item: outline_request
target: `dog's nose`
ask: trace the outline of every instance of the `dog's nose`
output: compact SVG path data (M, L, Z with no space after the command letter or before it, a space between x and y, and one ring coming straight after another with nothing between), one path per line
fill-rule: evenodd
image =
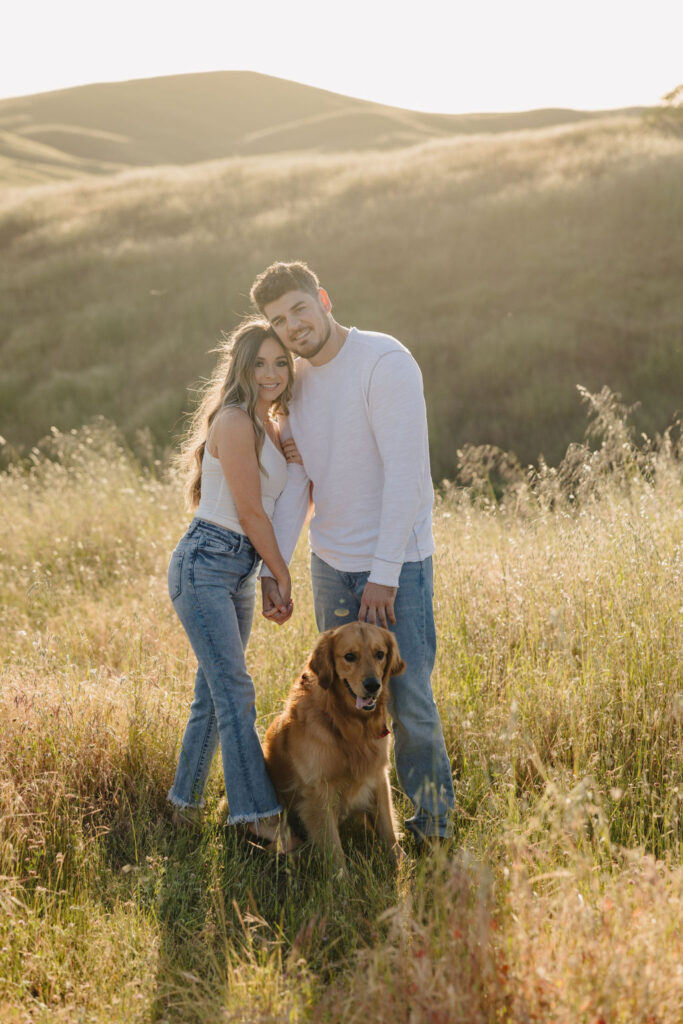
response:
M376 695L380 689L381 684L376 677L368 677L363 682L363 686L366 693L370 695Z

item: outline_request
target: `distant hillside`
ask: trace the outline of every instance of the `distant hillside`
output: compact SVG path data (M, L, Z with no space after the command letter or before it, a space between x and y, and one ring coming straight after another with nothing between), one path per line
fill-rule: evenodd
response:
M636 423L649 433L664 429L683 404L683 140L662 135L634 118L615 117L550 128L435 140L388 152L242 157L185 167L149 169L10 192L0 203L0 247L5 260L0 286L0 433L14 446L30 446L53 425L66 430L102 413L133 435L148 426L159 444L170 443L192 401L187 389L212 367L214 342L249 308L248 290L255 274L276 258L307 258L329 290L339 322L393 333L413 350L424 372L435 477L453 476L458 446L488 443L514 450L525 463L543 453L552 464L583 434L586 419L575 385L597 390L606 383L629 403L641 402Z
M0 184L28 184L92 174L107 174L133 167L194 163L233 156L298 151L336 152L400 147L460 133L496 132L548 126L591 118L597 115L567 110L540 110L527 113L452 116L417 113L338 95L331 92L251 72L228 71L91 85L0 101Z

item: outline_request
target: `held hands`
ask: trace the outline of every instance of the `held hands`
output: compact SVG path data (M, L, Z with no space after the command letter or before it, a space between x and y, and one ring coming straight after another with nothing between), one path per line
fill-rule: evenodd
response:
M293 611L293 603L291 599L291 580L288 573L286 577L278 582L274 578L267 576L262 577L261 581L262 591L262 616L282 626L291 616Z
M395 624L396 620L394 610L394 602L398 588L369 582L365 586L362 596L358 619L364 621L387 628L389 624Z
M358 618L362 621L380 625L385 628L396 623L394 604L397 588L374 583L367 583L363 592ZM262 616L279 625L284 624L293 614L293 603L291 599L291 581L288 576L278 581L271 577L265 576L261 578L262 594Z

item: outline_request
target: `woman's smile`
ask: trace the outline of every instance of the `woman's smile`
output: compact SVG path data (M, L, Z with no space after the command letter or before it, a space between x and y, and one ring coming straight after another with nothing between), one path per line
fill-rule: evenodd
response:
M262 397L267 398L269 402L273 401L283 393L289 381L289 369L287 356L283 351L282 344L273 338L265 338L260 347L254 366L254 380Z

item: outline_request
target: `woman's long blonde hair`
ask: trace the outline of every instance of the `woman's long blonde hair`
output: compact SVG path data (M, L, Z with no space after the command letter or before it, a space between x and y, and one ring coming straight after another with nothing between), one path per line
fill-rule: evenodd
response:
M267 320L251 317L241 323L234 331L224 337L222 343L214 350L220 355L212 375L201 390L199 403L192 415L177 458L177 463L186 474L186 499L191 510L197 509L201 495L201 476L202 462L209 432L216 415L225 408L232 406L244 407L255 429L257 458L261 469L260 455L265 439L265 430L255 411L258 398L258 391L254 376L255 364L262 342L269 337L281 344ZM290 352L282 345L283 351L288 361L288 383L284 392L271 405L269 414L288 414L288 404L291 398L294 375L293 359Z

